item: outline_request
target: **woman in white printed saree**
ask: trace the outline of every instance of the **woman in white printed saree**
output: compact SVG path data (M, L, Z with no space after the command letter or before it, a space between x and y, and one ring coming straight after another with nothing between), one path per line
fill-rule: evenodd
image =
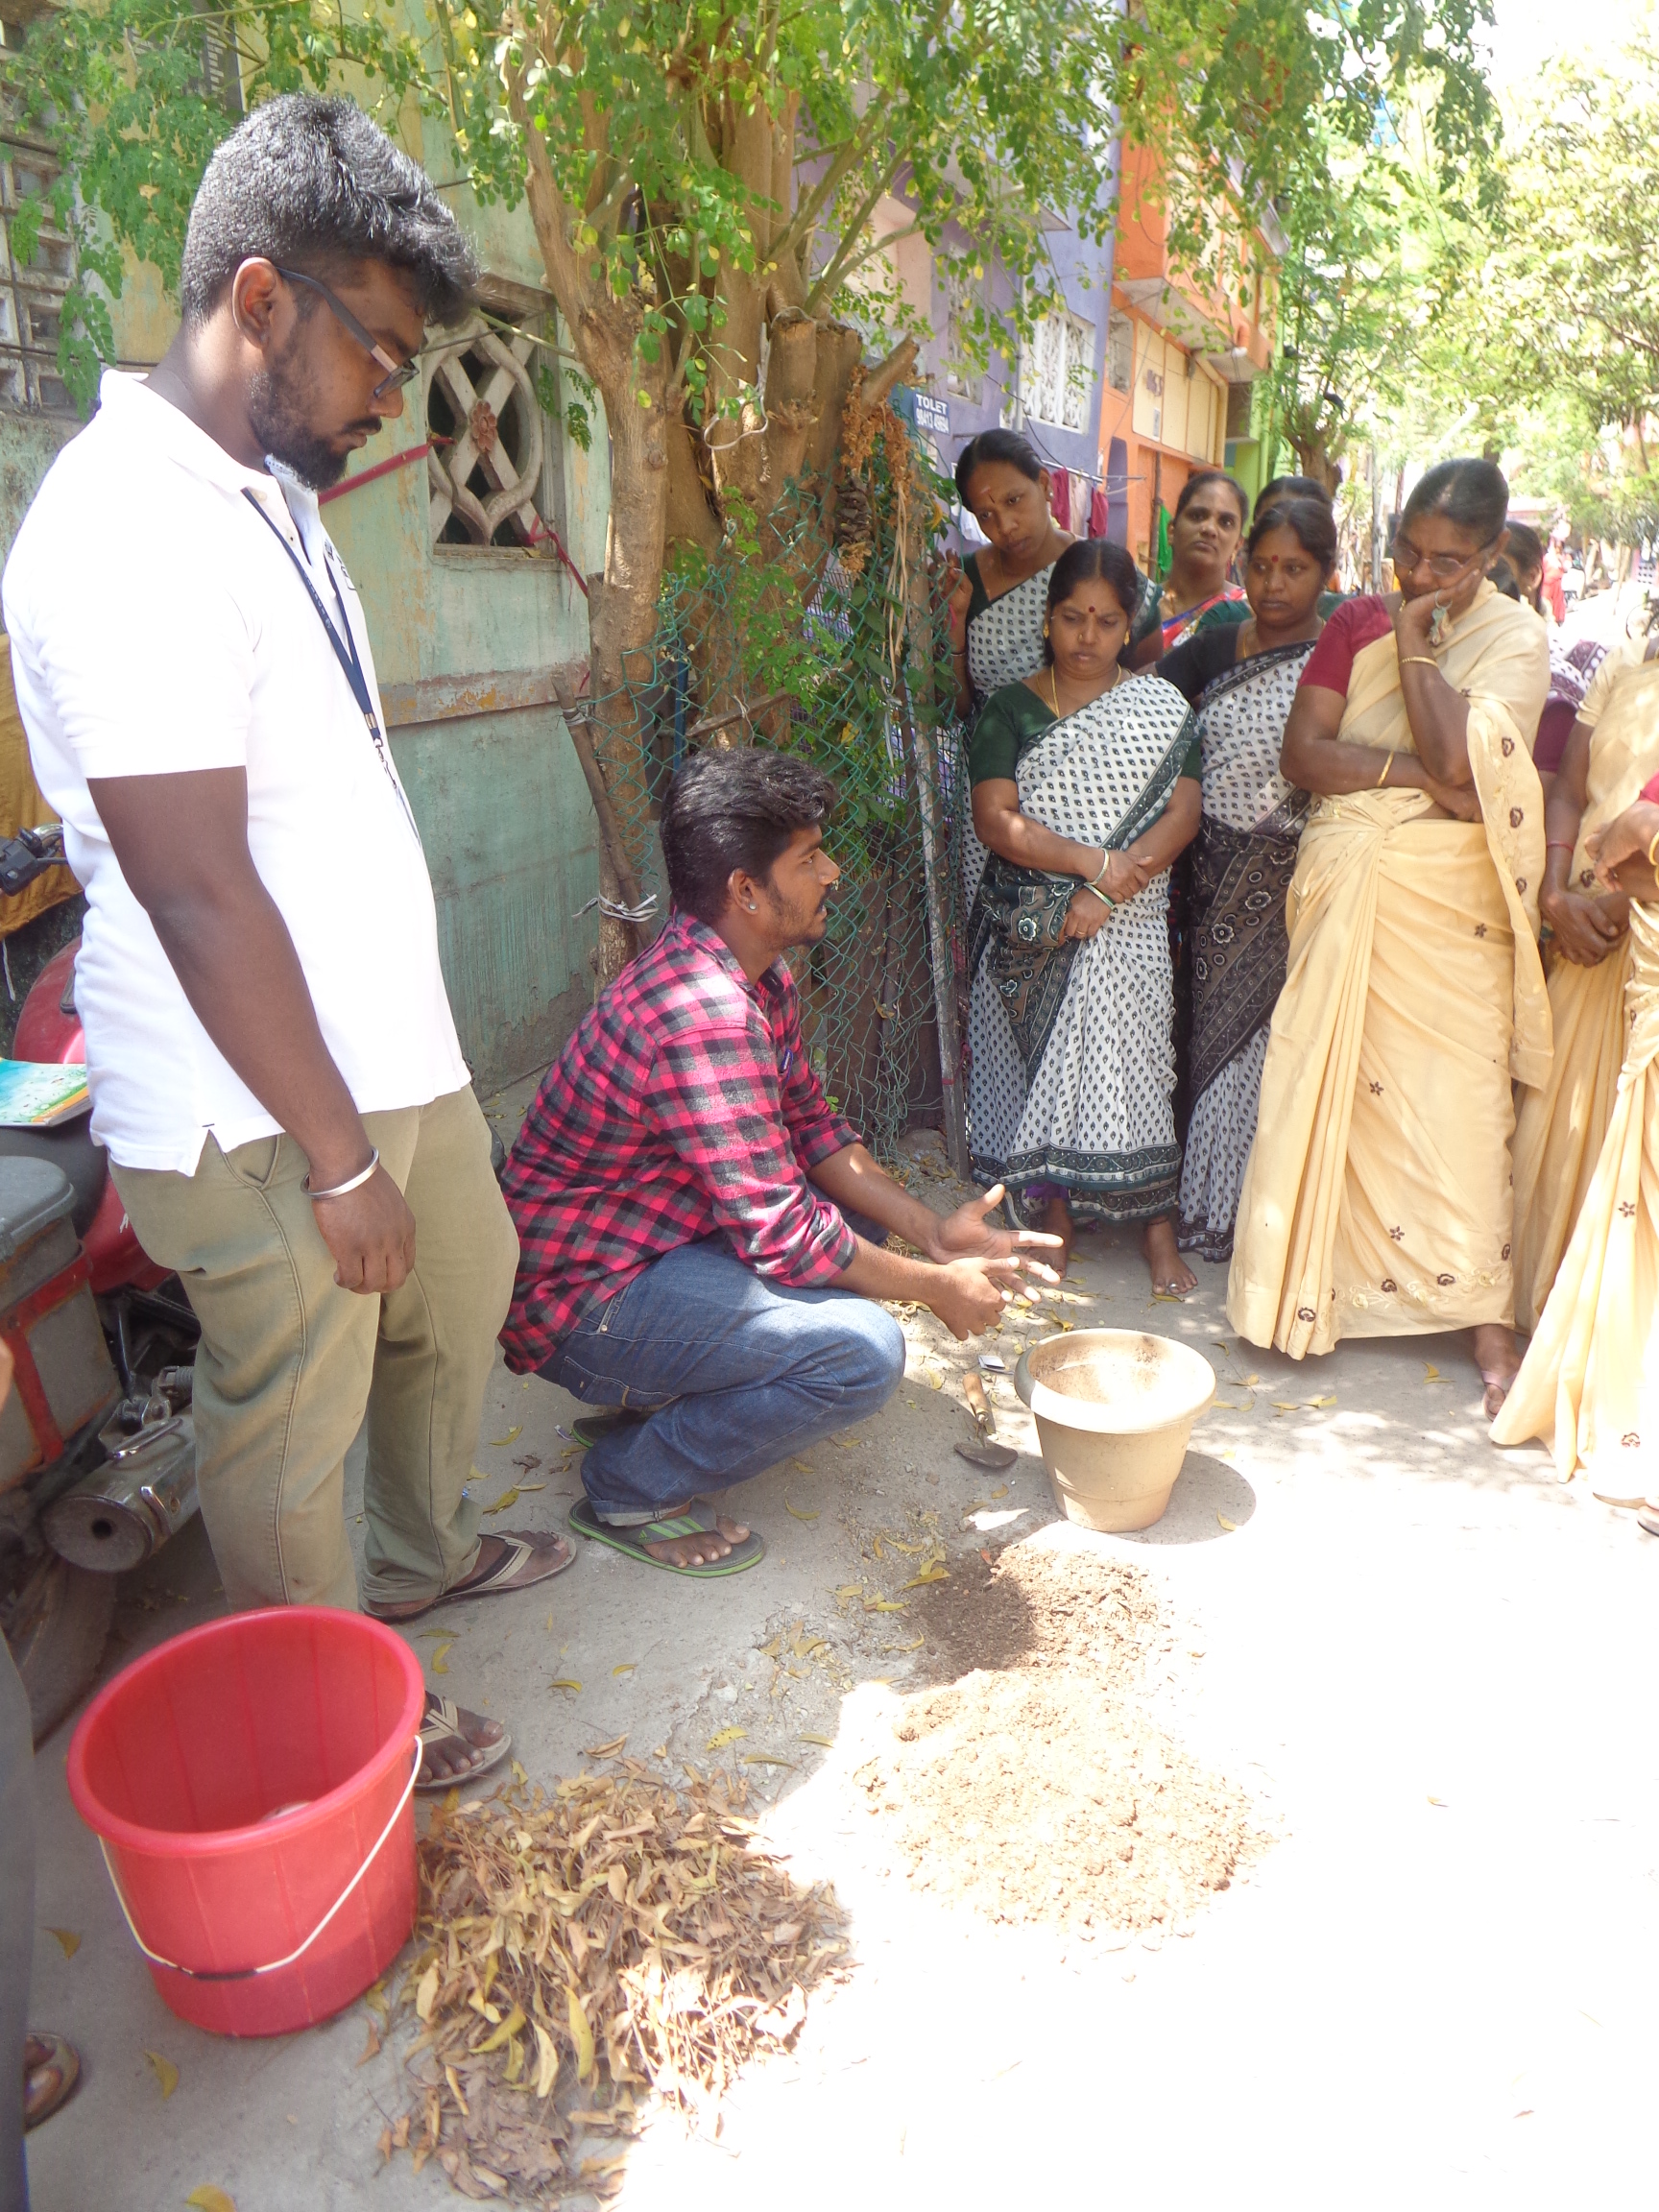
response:
M1070 1241L1077 1221L1146 1221L1145 1246L1155 1286L1178 1295L1195 1283L1176 1250L1171 1218L1180 1166L1173 1119L1173 1014L1167 920L1168 866L1196 831L1199 814L1197 738L1184 698L1157 677L1124 681L1119 662L1139 589L1133 562L1120 546L1093 540L1073 544L1056 564L1047 593L1047 661L1040 673L998 692L981 712L969 756L975 827L990 854L976 891L971 926L970 1123L975 1180L1006 1184L1015 1213Z
M1299 1358L1349 1336L1471 1329L1491 1414L1520 1365L1513 1338L1512 1077L1537 1086L1550 1070L1551 1020L1535 938L1545 843L1543 795L1529 754L1549 683L1548 638L1532 613L1497 593L1485 576L1502 547L1508 487L1493 464L1463 460L1431 469L1408 501L1395 542L1405 598L1349 600L1329 620L1303 677L1281 757L1286 780L1316 793L1290 892L1288 975L1270 1026L1256 1138L1239 1200L1227 1312L1238 1334Z

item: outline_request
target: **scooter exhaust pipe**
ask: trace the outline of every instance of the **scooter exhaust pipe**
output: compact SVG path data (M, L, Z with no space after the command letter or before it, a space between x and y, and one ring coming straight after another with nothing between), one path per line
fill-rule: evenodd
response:
M42 1531L55 1551L74 1565L100 1573L121 1573L141 1564L161 1548L197 1512L196 1455L192 1416L187 1411L143 1430L112 1448L107 1461L51 1503L42 1516Z

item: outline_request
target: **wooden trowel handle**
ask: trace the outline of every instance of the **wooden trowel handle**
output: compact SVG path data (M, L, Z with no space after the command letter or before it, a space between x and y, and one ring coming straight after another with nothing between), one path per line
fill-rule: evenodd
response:
M962 1377L964 1395L971 1414L982 1434L990 1434L993 1423L991 1409L982 1381L977 1371L970 1369Z

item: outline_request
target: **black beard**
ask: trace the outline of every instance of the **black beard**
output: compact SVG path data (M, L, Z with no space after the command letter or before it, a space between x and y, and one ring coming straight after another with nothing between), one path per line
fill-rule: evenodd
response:
M303 484L317 492L340 482L349 455L338 453L307 425L305 402L310 396L303 379L296 374L298 345L294 344L270 366L255 372L248 392L248 420L265 454L278 461Z

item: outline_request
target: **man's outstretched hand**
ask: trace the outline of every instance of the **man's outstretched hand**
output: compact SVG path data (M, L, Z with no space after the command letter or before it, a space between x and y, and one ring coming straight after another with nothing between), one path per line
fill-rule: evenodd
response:
M1023 1229L1017 1232L992 1226L988 1216L1002 1204L1005 1187L1000 1184L966 1203L947 1217L940 1218L927 1256L943 1265L959 1259L1018 1259L1025 1270L1042 1281L1056 1285L1061 1277L1044 1261L1043 1254L1060 1250L1063 1239L1049 1233Z

